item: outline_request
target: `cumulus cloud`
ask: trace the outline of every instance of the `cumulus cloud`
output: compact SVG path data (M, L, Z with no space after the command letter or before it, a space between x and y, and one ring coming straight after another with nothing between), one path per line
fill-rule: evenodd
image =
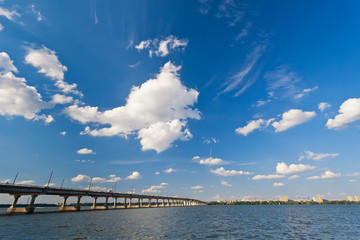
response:
M73 102L74 98L70 96L66 96L61 94L56 94L52 96L52 100L51 102L55 104L65 104Z
M7 18L8 20L15 21L16 16L17 17L20 17L21 15L15 10L13 10L11 11L2 7L0 7L0 16L3 16Z
M249 172L240 171L232 170L226 170L222 167L219 168L214 170L210 170L211 172L212 173L218 175L224 176L228 176L245 175L250 175L253 173Z
M275 129L275 132L281 132L294 127L301 124L309 121L316 116L316 113L312 111L313 112L308 111L308 112L297 109L292 109L288 111L284 113L283 112L282 119L279 121L273 122L272 125Z
M88 183L91 179L89 176L81 174L77 174L79 175L75 177L70 180L75 183L80 182L87 181Z
M306 150L304 155L302 155L299 157L299 161L303 160L303 159L320 160L329 157L334 158L340 155L337 153L314 153L310 151Z
M322 112L326 109L331 107L331 105L329 103L325 102L321 102L320 104L319 102L318 109Z
M55 86L59 88L62 92L67 93L71 93L76 94L82 96L82 95L79 91L75 90L77 86L75 83L69 84L64 81L64 74L67 70L67 67L62 64L59 60L56 52L51 50L44 46L40 47L42 48L37 49L31 48L27 48L28 53L25 57L25 62L37 68L39 73L41 73L55 81Z
M7 53L3 52L0 55L0 115L5 116L21 116L29 120L36 120L43 119L46 123L50 123L53 119L51 115L46 116L42 114L43 115L38 114L44 109L49 108L49 104L43 101L41 95L37 91L35 87L27 85L25 78L20 78L15 76L13 72L17 73L17 68L13 64L13 62L10 58Z
M21 181L15 184L27 185L30 185L35 183L35 181L33 180L24 180L22 181Z
M161 173L158 171L154 173L156 174L154 175L159 175Z
M246 136L250 133L256 130L257 129L265 128L269 126L269 124L275 120L274 118L267 120L261 119L249 121L244 127L240 127L235 130L236 133L241 134L245 136Z
M307 94L318 89L318 87L316 86L312 88L309 88L302 90L303 91L293 97L296 99L299 99L303 97Z
M76 152L79 154L95 154L95 151L94 153L92 149L85 148L81 148L83 149L80 149Z
M221 184L228 187L233 186L227 182L223 180L222 182L221 180Z
M334 119L328 119L326 126L328 129L332 129L339 130L344 128L348 126L347 125L360 119L360 98L351 98L343 102L338 111L339 113L340 114L336 115Z
M143 150L154 149L159 153L171 147L173 141L178 139L182 140L186 140L192 137L191 133L186 127L187 123L186 119L200 119L200 112L192 107L197 101L198 93L196 90L187 88L181 83L178 73L181 67L174 66L171 62L167 62L161 69L159 74L153 79L148 80L139 87L133 87L124 106L119 107L102 112L96 107L72 105L65 110L70 117L84 124L90 122L109 126L98 129L91 129L88 125L82 133L94 136L120 136L125 137L130 134L134 134L137 132Z
M64 136L68 133L66 131L64 131L60 132L60 134Z
M273 186L275 187L279 187L284 186L284 183L274 183Z
M18 71L16 67L14 66L13 62L10 58L8 54L5 52L1 52L0 55L0 72L3 73L12 72L17 73Z
M131 172L133 173L131 174L125 178L127 179L125 180L136 180L142 178L141 174L137 171L133 171L135 172Z
M103 192L107 191L107 188L106 187L92 186L91 189L93 191L98 191ZM88 188L85 188L86 191Z
M138 131L138 137L142 146L142 150L144 151L153 149L157 151L158 153L163 151L169 148L172 142L178 139L183 140L187 140L192 138L192 135L188 129L183 130L186 125L186 121L180 121L178 118L170 122L159 122L151 125L147 128L143 128Z
M200 159L200 156L195 156L191 159L193 160L197 160Z
M142 190L142 193L158 193L162 190L159 190L164 188L169 184L164 182L158 185L154 185L150 187L147 189Z
M171 173L177 171L175 169L171 168L167 169L162 171L165 173Z
M330 171L326 171L326 172L320 175L321 176L314 176L306 178L311 180L314 179L329 179L334 178L341 177L341 173L338 173L336 174Z
M303 164L290 164L289 167L286 163L282 162L281 163L277 163L276 170L277 173L282 174L290 174L307 171L313 170L317 167Z
M289 177L288 180L294 180L299 178L299 176L297 175L293 175Z
M93 181L91 182L98 183L111 183L116 182L121 180L121 178L116 176L117 175L111 174L107 180L107 178L95 177L91 179Z
M200 185L198 185L190 187L190 189L196 190L201 189L205 188L204 187Z
M188 44L188 40L186 39L179 39L176 37L171 35L163 39L157 39L142 41L137 45L134 47L139 51L146 49L149 49L149 55L151 58L153 54L156 54L156 56L164 57L168 55L172 50L184 50L185 48Z
M283 178L286 176L284 175L279 175L273 174L271 175L257 175L252 178L252 180L259 180L270 179L274 179Z
M205 165L213 166L214 165L218 165L222 164L223 160L219 158L218 158L208 157L210 158L202 159L200 160L199 163Z

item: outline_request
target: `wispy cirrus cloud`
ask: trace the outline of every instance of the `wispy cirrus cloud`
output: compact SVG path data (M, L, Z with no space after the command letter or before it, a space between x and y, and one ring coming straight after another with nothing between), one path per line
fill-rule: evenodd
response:
M227 82L225 82L222 86L223 90L217 95L225 94L223 93L235 92L234 96L238 96L240 95L245 91L256 81L258 72L254 69L256 64L266 48L265 45L259 45L255 47L255 48L251 53L247 55L245 62L241 70L235 74L230 77Z

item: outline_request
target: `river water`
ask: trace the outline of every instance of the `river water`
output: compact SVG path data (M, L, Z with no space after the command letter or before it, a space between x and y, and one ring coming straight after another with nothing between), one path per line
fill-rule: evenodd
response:
M205 206L129 209L89 211L60 213L39 213L23 215L0 216L0 239L7 239L360 239L360 205L299 205L245 206Z

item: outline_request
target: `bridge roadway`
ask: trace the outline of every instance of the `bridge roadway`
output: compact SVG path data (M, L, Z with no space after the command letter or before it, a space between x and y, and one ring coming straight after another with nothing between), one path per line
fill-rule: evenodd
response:
M57 195L64 198L64 199L58 211L79 211L81 206L81 198L85 196L93 197L94 201L91 210L108 210L108 202L109 198L114 198L112 209L125 208L139 208L143 207L143 200L147 199L147 207L159 207L182 206L207 205L206 202L196 199L177 197L137 194L129 193L109 192L86 190L61 188L42 186L37 186L5 184L0 184L0 193L6 193L14 196L14 200L11 206L7 209L7 213L33 213L35 208L34 205L37 196L42 195ZM20 197L26 195L32 197L28 206L24 208L17 208L17 203ZM78 197L75 206L67 206L67 199L70 197ZM106 199L103 206L97 206L97 199L102 197ZM123 198L124 202L122 206L118 204L117 200ZM137 205L132 204L132 199L137 199L138 201ZM159 204L159 199L163 203Z

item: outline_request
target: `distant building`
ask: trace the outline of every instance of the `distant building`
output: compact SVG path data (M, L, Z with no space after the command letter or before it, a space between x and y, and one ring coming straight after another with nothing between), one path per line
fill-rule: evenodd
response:
M280 201L287 202L288 202L288 197L286 196L281 196L280 199Z
M322 199L321 195L316 195L318 196L314 196L313 199L314 202L323 203L323 197Z
M359 196L355 195L357 196L349 196L347 197L348 201L353 201L360 202L360 200Z

